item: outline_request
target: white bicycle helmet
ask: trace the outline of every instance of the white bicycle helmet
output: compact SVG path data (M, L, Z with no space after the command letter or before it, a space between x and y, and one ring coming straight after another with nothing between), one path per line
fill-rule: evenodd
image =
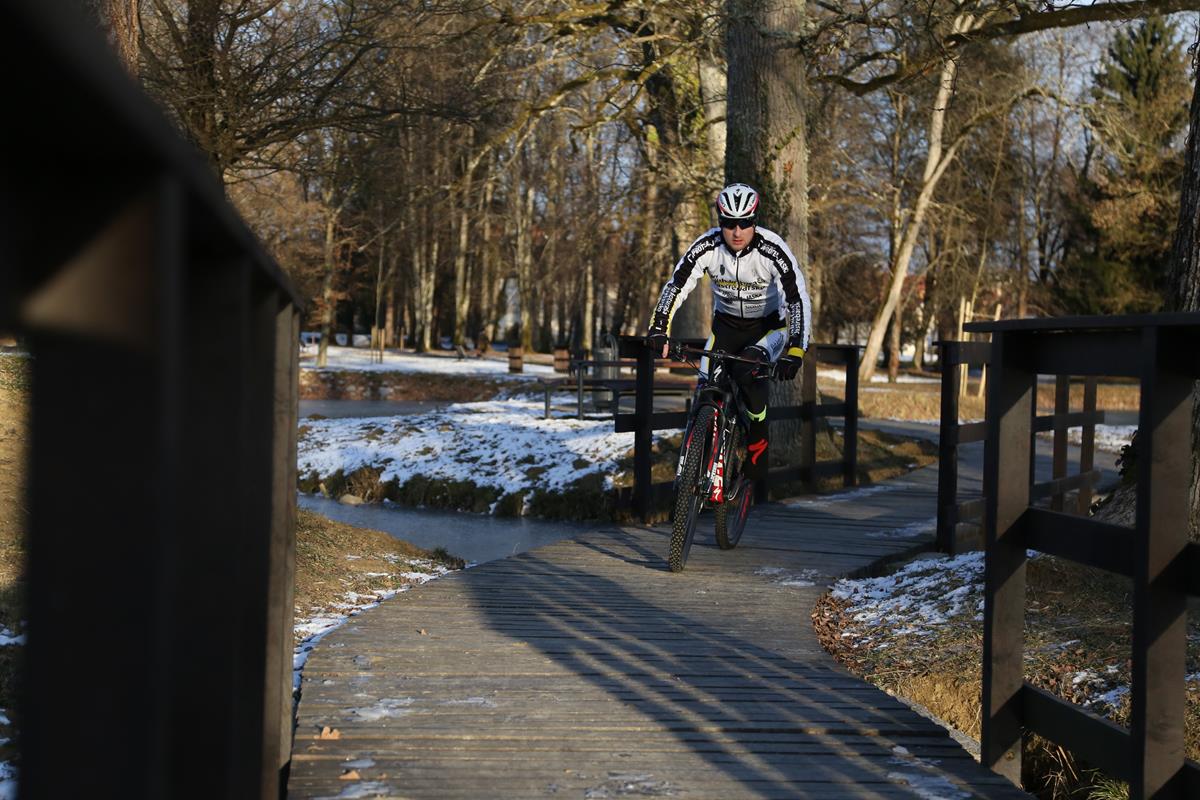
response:
M721 190L717 197L717 210L720 218L739 219L753 218L756 214L759 204L759 194L751 187L742 183L735 183L727 186Z

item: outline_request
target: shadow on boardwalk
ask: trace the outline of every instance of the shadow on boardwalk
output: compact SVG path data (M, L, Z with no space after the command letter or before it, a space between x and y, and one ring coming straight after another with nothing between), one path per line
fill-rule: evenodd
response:
M666 536L660 529L632 528L604 530L467 571L398 597L327 637L306 667L290 788L293 797L567 797L676 796L725 798L812 797L1020 797L1022 793L977 765L943 730L837 666L816 641L808 615L829 577L911 547L912 540L873 540L866 533L924 517L931 508L918 480L902 492L882 492L845 501L760 509L743 547L729 553L699 545L682 575L665 571ZM323 725L340 731L337 740L316 738Z

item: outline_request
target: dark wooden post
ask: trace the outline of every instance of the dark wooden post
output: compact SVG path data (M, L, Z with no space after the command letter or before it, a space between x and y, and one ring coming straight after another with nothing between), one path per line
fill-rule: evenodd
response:
M858 424L858 351L856 347L845 351L846 378L845 385L845 407L843 453L843 476L844 486L851 487L857 485L857 446Z
M648 345L642 345L636 353L635 404L636 426L634 434L634 507L644 523L648 523L650 519L652 500L651 467L652 424L655 354Z
M1023 680L1023 634L1025 590L1026 548L1019 521L1029 502L1028 465L1032 457L1031 428L1035 376L1024 365L1023 355L1030 343L1021 333L994 333L988 390L988 425L984 483L986 544L981 763L1020 785L1021 765L1021 717L1019 706Z
M266 589L268 599L267 612L265 683L263 724L264 760L262 776L262 798L280 797L286 789L292 742L294 599L297 462L298 382L299 370L297 342L300 328L300 313L277 293L271 292L262 302L261 315L273 318L274 371L271 382L271 405L269 412L271 439L269 550Z
M818 353L814 352L811 357L804 360L802 367L801 388L801 404L802 408L801 425L801 443L800 464L804 482L815 487L817 477L815 469L816 461L817 369Z
M961 383L960 352L955 342L942 341L938 343L941 380L939 443L938 494L936 547L939 552L950 553L954 548L957 513L958 472L957 461L959 397Z
M1090 376L1085 379L1083 401L1083 411L1085 418L1082 428L1079 473L1089 473L1094 467L1095 431L1096 426L1095 419L1098 379L1094 376ZM1089 514L1094 488L1090 482L1080 486L1077 497L1077 513L1082 516Z
M1060 374L1056 376L1055 387L1055 398L1053 430L1052 476L1055 480L1065 478L1067 474L1067 443L1068 423L1066 418L1070 410L1070 376ZM1064 493L1059 489L1051 498L1051 510L1062 511L1064 507Z
M1184 706L1179 695L1185 676L1187 597L1181 571L1187 545L1188 495L1190 484L1191 398L1192 376L1170 370L1169 336L1158 327L1142 328L1142 367L1138 446L1138 493L1134 566L1134 594L1131 705L1132 778L1130 782L1131 799L1178 795L1169 786L1184 765Z

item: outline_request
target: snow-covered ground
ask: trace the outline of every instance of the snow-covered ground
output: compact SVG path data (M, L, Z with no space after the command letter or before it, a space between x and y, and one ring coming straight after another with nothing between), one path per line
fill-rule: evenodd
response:
M347 474L365 464L383 468L381 482L397 479L401 485L415 475L444 480L469 480L480 486L495 487L505 494L529 489L559 489L590 473L605 473L609 487L619 458L633 447L633 433L614 433L611 420L543 419L543 403L537 400L511 399L500 401L454 404L441 411L409 416L348 419L305 420L299 440L298 465L301 476L314 471L325 477L341 469Z
M18 777L16 768L10 763L5 761L0 761L0 800L15 800L18 793ZM5 627L0 626L0 646L20 646L25 644L25 634L15 635ZM12 724L5 709L0 709L0 725L6 729L3 733L8 734L8 729ZM0 746L8 743L12 736L6 735L0 735Z
M549 376L555 374L552 366L531 363L526 359L523 373L512 374L508 372L507 361L484 358L473 358L459 359L454 356L391 352L385 352L382 363L376 361L377 351L361 348L330 346L327 353L327 371L371 371L416 373L522 379L531 380L540 376ZM301 349L302 360L300 365L302 369L319 369L315 364L316 347L309 346Z

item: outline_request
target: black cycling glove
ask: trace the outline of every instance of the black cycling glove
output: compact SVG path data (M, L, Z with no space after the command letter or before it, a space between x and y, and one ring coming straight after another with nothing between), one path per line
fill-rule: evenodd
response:
M803 361L805 351L801 345L802 339L798 336L792 336L785 354L779 359L776 373L779 379L787 381L793 380L800 371Z
M668 337L665 331L654 329L652 328L649 332L646 339L648 347L654 352L656 357L660 357L668 343Z

